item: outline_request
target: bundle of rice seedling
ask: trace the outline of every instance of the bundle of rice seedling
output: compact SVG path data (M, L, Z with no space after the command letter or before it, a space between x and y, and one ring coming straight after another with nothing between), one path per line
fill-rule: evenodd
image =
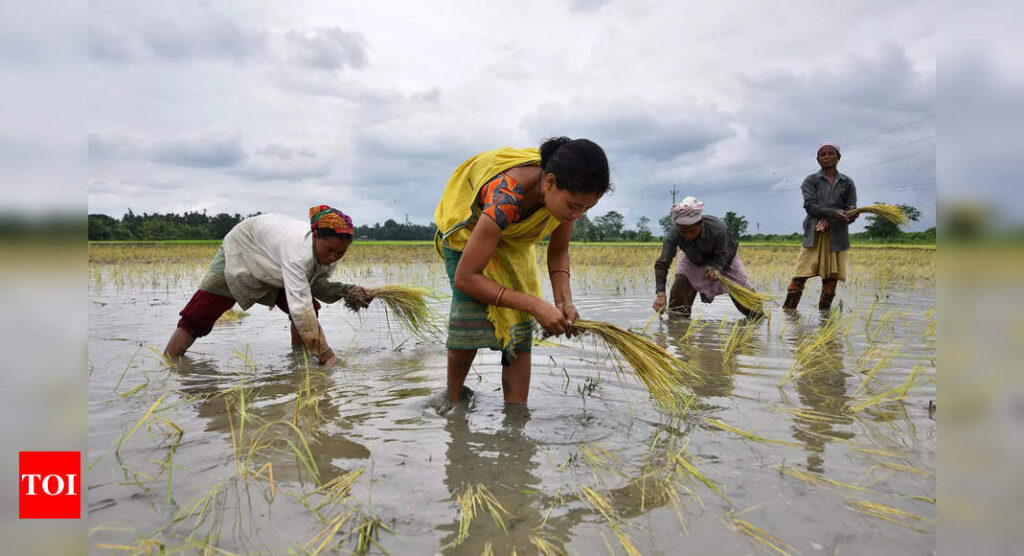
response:
M715 274L716 279L724 286L730 296L736 300L740 305L753 312L758 314L763 313L763 303L774 300L771 296L757 292L727 278L720 273L716 271Z
M383 303L387 311L394 315L399 324L417 338L429 340L437 337L440 333L440 329L437 323L438 317L435 311L430 307L428 300L441 299L437 294L425 288L395 284L369 289L368 293L372 299ZM355 311L367 306L369 301L354 291L344 299L346 306Z
M878 203L873 205L863 207L859 207L852 210L854 214L859 215L863 213L868 213L880 216L894 223L898 226L906 226L910 221L900 207L896 205Z
M607 348L632 367L640 381L645 385L657 402L666 408L679 408L680 396L686 396L686 390L680 379L680 370L695 375L696 371L675 358L663 348L643 337L609 323L580 319L571 324L576 331L586 333L596 338Z

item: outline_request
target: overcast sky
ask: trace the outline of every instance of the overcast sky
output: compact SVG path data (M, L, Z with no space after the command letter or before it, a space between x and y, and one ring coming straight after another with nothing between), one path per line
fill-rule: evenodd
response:
M478 2L179 2L95 1L91 2L89 49L89 211L119 217L125 212L278 212L304 218L309 205L335 204L362 225L393 219L428 223L448 177L457 165L475 153L503 146L534 146L551 135L590 138L606 148L616 190L591 211L591 218L618 209L632 228L638 217L660 218L672 203L671 189L702 199L710 215L734 211L748 218L751 233L798 231L803 215L799 186L805 176L817 170L814 155L820 141L837 141L844 151L839 169L856 181L861 204L879 201L917 205L924 215L912 230L935 225L936 86L933 2L725 2L599 1Z

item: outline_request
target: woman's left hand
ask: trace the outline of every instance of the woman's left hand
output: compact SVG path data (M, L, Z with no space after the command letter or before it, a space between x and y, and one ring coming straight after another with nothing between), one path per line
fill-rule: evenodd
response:
M367 289L359 286L354 286L350 291L348 295L346 296L349 302L348 304L356 308L364 308L368 307L373 298Z
M571 324L580 318L572 300L567 300L556 303L556 307L560 310L567 321ZM566 337L572 337L575 333L575 329L569 327L566 331Z

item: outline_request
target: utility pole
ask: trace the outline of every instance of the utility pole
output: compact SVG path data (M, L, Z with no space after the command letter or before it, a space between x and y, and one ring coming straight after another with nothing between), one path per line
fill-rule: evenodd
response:
M676 196L678 192L678 191L675 185L673 185L672 188L671 192L673 200L672 202L673 206L676 204Z
M760 226L759 221L756 225L757 233L760 234Z

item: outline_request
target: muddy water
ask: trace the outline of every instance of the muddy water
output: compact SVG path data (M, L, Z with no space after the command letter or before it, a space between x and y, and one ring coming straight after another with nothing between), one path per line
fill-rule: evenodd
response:
M167 368L157 356L202 273L202 266L171 271L165 266L96 265L90 289L89 520L92 546L123 545L193 551L209 545L232 552L345 551L357 549L359 524L371 517L381 520L371 551L398 554L467 553L537 553L537 542L575 554L625 552L616 532L642 553L750 554L770 551L747 534L755 526L783 550L808 554L924 553L933 551L935 423L928 404L934 398L934 289L889 281L884 289L865 282L841 291L840 332L819 344L793 371L800 341L816 336L828 319L816 310L816 284L809 285L799 316L775 309L764 322L743 321L725 297L696 307L693 321L650 322L651 281L614 278L616 268L595 269L574 280L576 303L583 317L640 329L706 373L688 384L696 397L684 417L667 416L655 409L642 387L589 344L557 338L562 347L535 347L529 407L504 408L501 397L499 355L481 351L467 381L475 396L442 417L434 408L445 383L444 343L420 343L389 324L379 308L356 315L337 305L320 313L327 336L344 362L337 370L318 369L290 347L287 317L256 305L242 320L221 324L197 343L180 369ZM370 285L408 281L448 289L440 265L416 264L378 269L340 268L338 278ZM474 484L484 485L505 510L501 528L483 508L461 540L457 496ZM659 483L673 454L680 454L708 479L715 490L684 472ZM870 405L871 397L906 382L916 365L923 369L904 399ZM318 487L361 470L346 497L328 498ZM734 350L723 349L732 329L751 329L748 341ZM856 511L864 501L913 515ZM718 421L756 435L761 441L718 428ZM675 496L667 496L657 484L673 484ZM595 492L608 506L597 504L585 492Z

